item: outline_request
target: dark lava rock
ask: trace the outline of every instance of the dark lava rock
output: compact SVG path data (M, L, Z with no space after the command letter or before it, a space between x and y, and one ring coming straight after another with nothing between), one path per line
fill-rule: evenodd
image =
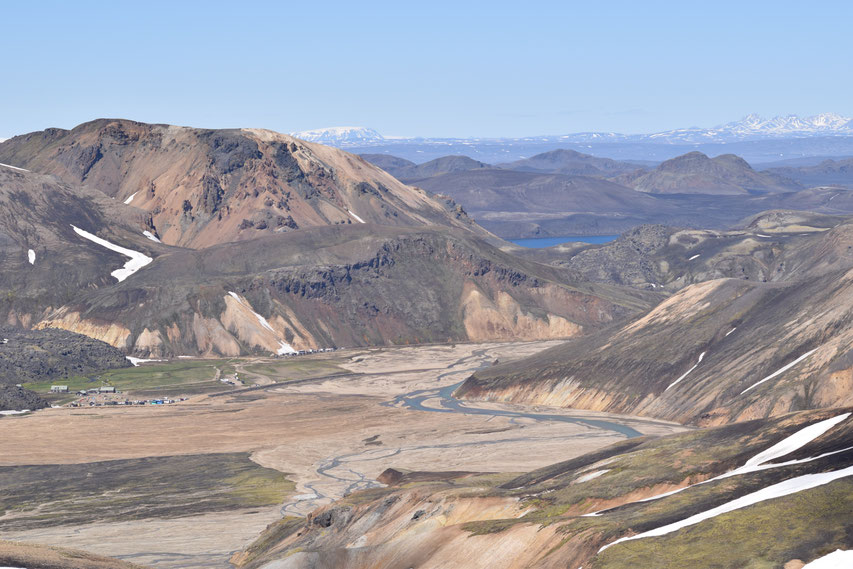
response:
M58 380L76 375L84 375L108 369L132 366L121 351L107 343L78 334L58 329L30 330L8 327L0 327L0 390L0 409L31 409L44 407L48 404L37 395L16 385L35 381Z

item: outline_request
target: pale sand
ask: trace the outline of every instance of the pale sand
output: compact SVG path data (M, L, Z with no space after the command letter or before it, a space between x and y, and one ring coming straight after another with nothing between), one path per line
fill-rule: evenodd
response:
M400 394L458 383L483 363L525 356L555 344L549 341L509 344L467 344L354 351L343 367L361 375L277 387L251 392L257 401L236 401L231 397L198 397L178 405L160 407L64 409L50 409L0 422L0 465L81 463L93 461L167 455L247 451L258 464L285 472L297 483L296 495L319 494L318 498L288 503L287 513L304 514L352 490L376 483L372 480L387 467L417 470L453 470L521 472L559 462L623 439L622 435L581 425L494 416L414 411L380 405ZM279 507L268 511L229 512L166 520L145 520L3 533L2 538L74 547L165 568L227 566L227 555L242 547L278 516ZM684 430L676 424L587 412L570 412L548 408L546 412L607 419L628 424L642 433L659 435ZM470 403L478 408L524 409L505 405ZM377 435L381 445L367 445L364 440Z

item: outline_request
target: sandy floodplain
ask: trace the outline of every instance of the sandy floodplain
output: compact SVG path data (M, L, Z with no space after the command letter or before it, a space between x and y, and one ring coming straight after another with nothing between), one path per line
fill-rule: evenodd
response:
M110 460L247 451L254 463L283 472L297 484L292 496L281 505L179 517L137 519L1 531L0 538L77 548L157 567L227 567L230 555L252 541L265 527L283 514L302 515L352 491L376 485L375 478L385 469L523 472L564 460L624 439L626 435L593 423L602 419L649 435L664 435L685 429L677 424L640 418L548 408L533 409L490 403L465 402L457 411L445 408L436 390L459 383L473 371L494 362L523 357L554 345L555 341L370 349L303 357L332 358L346 372L323 378L271 384L262 377L255 378L262 387L220 395L201 395L177 405L150 407L59 408L0 420L0 466L74 464ZM423 392L420 410L393 403L396 397ZM574 422L538 418L544 413L582 420ZM465 413L465 408L478 409L478 414Z

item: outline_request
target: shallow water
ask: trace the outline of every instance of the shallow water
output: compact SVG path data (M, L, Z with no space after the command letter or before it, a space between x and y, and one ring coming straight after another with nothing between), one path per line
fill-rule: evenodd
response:
M535 238L508 240L517 245L527 248L543 248L570 242L581 242L593 244L603 244L615 240L619 235L601 235L597 236L567 236L555 237Z

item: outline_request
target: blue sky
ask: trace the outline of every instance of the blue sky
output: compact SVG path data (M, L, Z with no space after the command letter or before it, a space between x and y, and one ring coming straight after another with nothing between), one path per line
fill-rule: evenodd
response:
M853 117L853 3L847 2L454 2L172 2L2 2L4 26L0 39L0 138L53 126L66 128L102 116L206 127L263 127L286 132L334 125L364 125L391 136L517 136L588 131L648 132L687 126L712 126L754 112L765 115L837 112Z

